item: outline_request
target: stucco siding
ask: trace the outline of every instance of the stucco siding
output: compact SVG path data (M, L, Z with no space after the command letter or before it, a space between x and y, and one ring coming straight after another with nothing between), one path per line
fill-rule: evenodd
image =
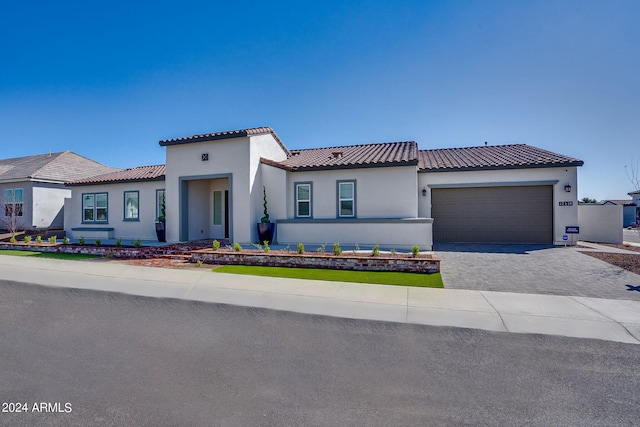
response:
M7 223L10 217L5 217L5 190L10 189L23 189L23 207L22 216L16 218L18 229L31 229L34 227L33 220L33 183L29 181L19 181L21 182L4 183L0 184L0 228L7 228Z
M35 183L33 186L33 226L36 228L62 228L64 223L64 199L71 196L71 190L60 186Z
M345 246L352 246L356 244L363 246L371 246L378 244L387 249L408 249L415 245L420 246L421 250L432 250L432 221L428 219L413 219L402 220L336 220L330 221L314 220L310 221L298 220L284 220L277 223L277 232L278 244L290 245L295 250L296 243L311 244L327 244L326 250L331 250L331 246L335 241Z
M292 172L287 175L287 218L295 218L295 193L294 186L296 182L312 182L312 211L314 219L328 219L337 217L337 181L356 180L356 218L418 218L418 193L416 171L415 165L405 167L387 167L301 172Z
M90 234L83 230L73 231L73 228L89 229L94 228L113 228L112 238L121 238L125 240L156 240L155 223L157 218L156 207L156 190L165 188L165 181L153 181L149 182L142 182L77 186L71 187L71 199L66 199L65 208L65 231L68 237L73 238L85 237ZM104 193L108 193L108 219L106 223L102 222L86 223L82 221L82 195L86 193ZM125 220L124 203L124 195L125 191L139 191L139 220Z
M580 232L574 240L578 239L588 241L605 243L622 244L623 240L623 206L619 205L584 204L578 207Z
M249 163L249 138L233 138L235 139L200 142L166 147L167 219L167 241L191 240L199 238L200 231L188 224L188 232L197 231L198 235L194 236L181 236L181 220L189 223L189 217L181 218L184 212L188 212L192 207L181 208L181 198L191 204L193 200L180 194L183 181L188 182L187 187L194 181L201 180L208 180L228 175L233 177L230 181L230 201L233 214L232 229L230 233L232 239L241 242L249 242L251 236L249 227L251 215ZM208 161L202 161L202 154L208 154Z
M420 217L431 217L431 188L441 186L456 187L516 185L553 185L553 240L555 244L564 244L562 238L566 226L574 226L578 224L577 181L577 167L564 167L560 168L541 168L486 171L444 172L418 173L418 187L420 192L418 212ZM563 189L568 183L573 189L568 193ZM569 202L570 206L565 205L561 206L559 202ZM424 188L427 192L427 197L421 196Z

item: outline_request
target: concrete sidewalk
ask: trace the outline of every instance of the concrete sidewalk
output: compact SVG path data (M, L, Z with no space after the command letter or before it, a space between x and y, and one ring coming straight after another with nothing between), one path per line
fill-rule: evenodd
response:
M213 273L207 268L188 270L177 270L135 266L97 261L69 261L0 255L0 279L47 286L86 289L162 298L172 298L255 307L340 317L430 325L449 326L518 333L534 333L606 340L640 344L640 301L467 290L435 289L263 277Z

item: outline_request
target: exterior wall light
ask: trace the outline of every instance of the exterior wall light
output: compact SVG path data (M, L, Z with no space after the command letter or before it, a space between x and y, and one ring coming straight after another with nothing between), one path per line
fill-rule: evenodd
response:
M564 187L565 192L569 193L570 191L571 193L572 186L570 184L566 184Z
M427 192L426 188L423 188L422 190L422 194L425 198L427 194Z

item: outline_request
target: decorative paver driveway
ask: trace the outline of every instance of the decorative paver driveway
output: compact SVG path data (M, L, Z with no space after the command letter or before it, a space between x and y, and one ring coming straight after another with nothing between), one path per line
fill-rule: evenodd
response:
M640 300L640 292L629 291L630 287L640 286L640 276L581 253L579 248L569 248L541 245L435 244L434 249L441 258L441 272L445 288L564 295L615 299Z

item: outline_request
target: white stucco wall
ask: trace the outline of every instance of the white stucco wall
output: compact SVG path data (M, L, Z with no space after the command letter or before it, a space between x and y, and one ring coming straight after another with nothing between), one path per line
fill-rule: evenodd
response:
M260 170L261 180L266 189L268 205L268 211L270 216L270 220L274 222L279 219L283 219L287 218L287 173L285 170L264 164L260 164ZM259 209L259 216L258 221L262 217L263 211L262 200L260 200Z
M286 153L280 145L271 134L252 136L250 140L249 175L251 214L249 228L251 232L250 237L250 241L258 241L256 225L264 215L263 198L263 184L267 193L268 208L270 217L272 222L279 218L278 213L282 210L278 205L280 202L280 190L271 185L267 186L263 180L264 174L260 172L263 167L274 169L260 163L260 158L264 158L276 161L281 161L287 158Z
M619 205L609 205L585 204L578 206L578 212L580 232L576 237L580 240L594 242L620 244L623 242L623 206Z
M156 190L165 188L165 181L151 181L149 182L140 182L79 186L70 187L72 195L70 199L66 199L65 208L65 232L68 237L76 239L80 237L86 237L90 234L85 231L73 231L72 228L113 228L112 238L121 238L125 240L156 240L155 225L156 217ZM82 223L82 193L101 193L108 192L108 223ZM124 221L124 191L139 191L139 221ZM166 209L169 205L165 201Z
M10 217L5 217L4 195L6 189L23 189L23 216L15 218L17 227L20 230L33 228L33 204L32 189L33 183L29 181L20 181L22 182L4 183L0 184L0 228L6 229L8 225L6 221L10 221Z
M577 167L563 167L561 168L539 168L481 171L441 172L418 173L418 191L420 192L418 213L420 217L431 217L431 186L485 186L517 184L522 185L535 185L552 181L557 181L553 186L554 244L564 244L562 238L566 226L574 226L578 224L577 181ZM564 188L567 183L573 188L570 193L565 192ZM572 202L572 206L559 206L559 202ZM422 196L422 189L427 189L427 197Z
M64 221L64 199L71 196L71 189L57 185L34 183L32 191L33 193L33 221L32 223L35 228L49 228L51 227L62 228Z
M337 218L337 189L336 182L340 180L356 180L356 218L418 218L418 194L416 166L402 166L319 171L301 172L289 172L287 179L287 218L295 218L295 192L294 185L298 182L312 182L312 214L315 219Z
M417 244L423 250L432 250L432 219L414 219L400 220L334 220L324 221L286 220L277 223L277 244L291 245L294 250L297 243L310 244L327 244L327 251L335 241L346 246L360 245L371 246L378 244L387 249L408 249Z
M230 232L232 240L249 243L251 234L248 226L251 216L249 161L249 138L231 138L233 139L200 142L176 145L166 147L166 199L167 241L180 241L180 179L187 179L191 181L199 179L208 179L230 174L230 201L233 218L232 225ZM200 156L206 152L209 156L209 161L202 161ZM187 239L196 239L201 237L188 235ZM189 232L193 231L190 223Z

